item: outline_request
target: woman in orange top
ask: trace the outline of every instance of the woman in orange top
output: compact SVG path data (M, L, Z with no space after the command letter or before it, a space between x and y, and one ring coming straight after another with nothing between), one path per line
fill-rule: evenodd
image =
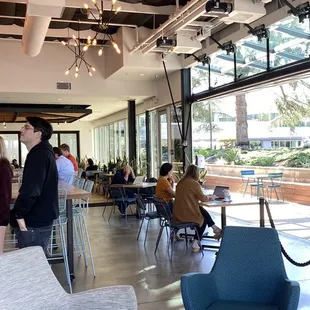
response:
M160 171L160 176L157 182L156 190L155 194L157 198L164 200L170 207L171 215L173 212L173 198L175 197L175 193L173 189L173 178L172 176L173 172L173 168L172 164L168 163L165 163L161 166ZM176 234L176 241L181 241L185 239Z

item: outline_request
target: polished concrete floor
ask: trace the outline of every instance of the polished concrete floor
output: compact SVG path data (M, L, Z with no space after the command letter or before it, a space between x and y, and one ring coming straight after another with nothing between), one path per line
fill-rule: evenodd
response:
M157 255L153 254L158 231L158 222L154 221L150 226L149 233L145 248L143 243L145 233L142 231L139 242L136 238L140 222L134 217L130 217L127 224L117 211L113 215L109 224L107 220L111 207L107 207L105 217L101 217L103 207L92 207L88 216L88 224L97 274L95 278L93 277L91 267L85 268L83 258L76 258L75 270L76 278L73 283L73 291L78 292L104 286L127 284L134 286L140 310L161 309L184 309L180 292L180 275L189 272L209 272L215 260L215 255L213 251L205 251L204 258L200 253L192 254L190 247L186 251L185 242L177 242L172 262L168 259L166 239L162 240ZM310 267L300 268L293 266L285 261L288 277L299 282L301 286L301 295L299 309L310 309ZM287 250L296 260L303 261L310 259L310 242L303 239L282 234L281 239ZM67 289L64 274L64 266L60 264L52 267L61 284ZM253 223L231 217L227 220L230 225L252 225ZM211 214L217 223L221 222L217 212ZM210 241L216 244L216 241Z

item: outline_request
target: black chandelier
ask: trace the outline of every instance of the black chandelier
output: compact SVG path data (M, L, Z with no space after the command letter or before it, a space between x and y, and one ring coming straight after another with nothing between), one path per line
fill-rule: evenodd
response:
M90 63L86 61L85 56L85 52L81 42L80 35L80 31L79 22L78 24L78 37L77 37L73 34L71 38L66 41L61 41L62 44L67 47L70 51L74 53L74 60L70 67L65 71L65 75L69 75L70 71L73 67L75 67L75 71L74 76L77 78L79 75L80 68L82 64L84 64L88 72L89 76L92 76L92 71L94 72L97 70Z
M110 40L113 47L118 54L122 53L121 52L117 44L114 40L112 36L109 32L109 26L115 15L122 10L120 6L116 8L116 0L112 0L108 19L107 17L107 21L104 21L104 9L103 0L100 1L100 8L98 5L96 0L92 0L93 5L94 5L97 12L96 17L91 8L89 8L88 4L84 4L84 8L87 10L87 14L92 16L95 21L97 22L98 26L98 30L93 38L89 36L86 44L83 48L83 51L86 52L90 46L100 46L98 53L100 57L103 53L103 46L106 40ZM101 44L98 44L98 36L102 33L104 36Z

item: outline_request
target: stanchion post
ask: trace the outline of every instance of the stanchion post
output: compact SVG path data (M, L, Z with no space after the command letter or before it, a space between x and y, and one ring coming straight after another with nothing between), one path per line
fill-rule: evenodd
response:
M265 227L264 211L264 207L265 201L264 197L260 197L259 200L259 205L260 221L260 227Z

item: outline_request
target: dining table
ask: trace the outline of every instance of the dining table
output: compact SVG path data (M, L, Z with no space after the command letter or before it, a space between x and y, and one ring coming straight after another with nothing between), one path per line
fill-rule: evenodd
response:
M58 189L62 189L66 190L67 194L67 203L66 207L67 221L67 249L68 261L70 273L71 280L75 279L74 266L74 258L73 251L74 247L73 240L73 223L72 200L75 199L86 199L91 196L91 192L86 191L75 186L69 184L63 181L58 181ZM20 184L18 183L12 183L12 205L15 202L19 194L19 190Z

